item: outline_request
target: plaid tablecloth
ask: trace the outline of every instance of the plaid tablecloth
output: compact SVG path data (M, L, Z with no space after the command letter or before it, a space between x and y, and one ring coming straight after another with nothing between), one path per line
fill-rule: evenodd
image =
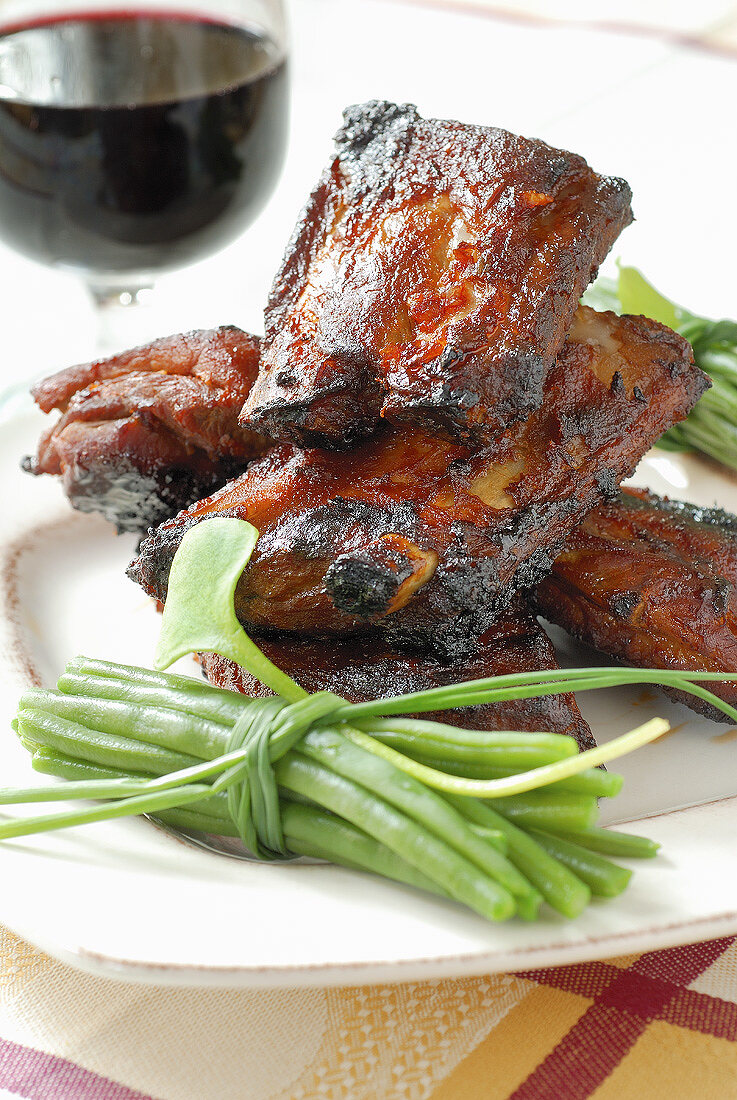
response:
M334 989L255 991L161 988L123 983L79 973L0 931L0 1096L55 1100L357 1100L705 1100L737 1099L737 937L601 962L524 973L457 980Z

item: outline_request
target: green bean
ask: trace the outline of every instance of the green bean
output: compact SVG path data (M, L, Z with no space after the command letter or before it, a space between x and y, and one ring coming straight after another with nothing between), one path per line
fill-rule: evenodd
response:
M486 804L520 826L533 827L559 832L563 830L572 831L590 827L598 819L598 804L594 796L543 788L523 794L493 799L483 799Z
M40 773L51 775L74 782L89 780L117 780L130 778L132 773L119 768L92 764L86 761L68 756L52 748L45 746L34 745L28 749L32 754L32 767Z
M656 855L660 847L658 843L646 837L621 832L606 828L592 826L573 832L561 831L559 835L564 838L591 850L607 855L617 856L623 858L651 858Z
M559 734L530 732L472 730L429 721L395 718L383 719L368 719L354 723L347 714L345 720L375 737L402 750L403 746L424 747L429 752L436 752L439 747L453 759L494 763L516 767L520 770L542 765L577 754L578 749L573 738Z
M588 885L593 895L605 897L616 897L625 890L632 876L632 871L609 861L581 846L570 841L536 830L531 830L531 834L549 854L566 866Z
M212 759L224 753L231 728L201 717L163 707L110 699L105 700L33 689L22 696L19 705L20 710L41 710L82 724L101 733L123 736L202 759Z
M112 678L133 684L155 686L175 690L180 689L192 694L200 693L209 697L212 693L225 697L234 694L225 689L215 688L201 676L196 678L169 672L158 672L140 667L127 665L79 655L66 663L65 673L84 675L88 677Z
M507 768L515 772L528 770L576 755L575 753L555 753L546 749L540 749L533 745L489 746L460 745L438 739L433 739L423 733L413 737L407 734L394 734L373 730L369 721L355 727L380 742L416 759L428 762L440 761L448 765L456 765L460 768L479 768L486 767Z
M282 813L284 834L290 850L300 855L322 859L354 869L371 872L444 897L449 896L438 884L381 843L339 817L326 811L291 802L284 802Z
M277 780L281 786L305 795L362 829L428 876L452 897L489 919L495 921L508 919L515 912L515 903L511 894L459 853L405 815L361 786L329 770L315 761L294 751L279 761L276 767Z
M127 770L134 772L153 772L163 774L188 766L196 761L193 757L118 735L107 734L88 729L77 723L39 709L25 708L18 715L19 731L24 738L54 748L72 757L81 757L95 764L114 767L124 758Z
M549 905L568 918L574 918L582 912L590 901L591 893L589 887L566 867L549 855L537 841L481 801L460 796L449 796L449 800L472 822L484 828L493 828L503 832L507 839L509 857L541 893Z
M196 692L145 683L136 683L98 676L90 676L74 673L65 673L59 678L57 686L63 694L80 696L91 699L113 700L135 705L161 707L232 727L249 698L230 692L231 700L223 700L221 691L205 685Z
M177 829L186 830L192 830L215 836L239 837L238 829L230 818L226 820L217 817L213 817L196 809L182 808L176 807L150 815L154 820ZM200 806L196 802L194 806Z
M307 734L299 746L299 751L348 779L381 793L382 798L416 821L494 878L518 899L528 899L535 913L542 899L515 867L495 848L475 835L462 815L452 808L443 797L397 769L391 764L352 744L338 730L314 729ZM524 906L526 917L531 910Z
M169 709L170 693L166 689L136 685L136 700L151 689L157 701L139 702L126 694L127 682L122 685L99 676L90 681L106 693L103 698L37 691L28 692L24 699L27 705L37 704L54 713L73 718L83 714L95 728L102 732L119 733L126 729L139 739L166 747L178 747L203 760L215 759L225 751L234 722L211 721L204 714L199 702L189 710ZM280 721L269 740L269 756L272 761L284 754L302 735L306 728L330 712L342 700L328 693L315 693L288 707L281 701L235 696L237 702L236 719L242 719L251 709L255 721L260 722L265 708L281 709ZM224 711L218 701L217 712Z

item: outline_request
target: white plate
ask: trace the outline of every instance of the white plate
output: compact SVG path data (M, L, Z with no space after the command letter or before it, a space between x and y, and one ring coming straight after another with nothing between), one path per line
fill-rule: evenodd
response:
M669 717L675 730L665 741L620 762L627 782L608 819L629 821L628 828L662 842L662 856L638 863L631 888L615 902L595 904L575 923L549 914L538 923L494 926L454 905L367 876L324 865L273 866L239 862L194 850L140 818L106 823L0 844L0 922L62 960L87 969L150 982L251 986L328 984L416 979L539 967L644 950L737 932L737 878L734 874L734 838L737 833L737 732L705 721L656 692L618 690L581 696L580 702L600 741L659 713ZM44 418L20 409L7 414L0 430L0 497L4 506L0 542L1 760L3 787L39 781L9 727L20 692L34 681L52 685L68 657L81 653L146 665L152 656L158 621L150 603L122 572L135 547L133 537L117 537L103 521L71 512L55 479L32 480L18 469L18 458L33 447ZM662 492L737 510L737 487L701 462L653 451L641 464L638 480ZM565 660L592 660L560 637Z

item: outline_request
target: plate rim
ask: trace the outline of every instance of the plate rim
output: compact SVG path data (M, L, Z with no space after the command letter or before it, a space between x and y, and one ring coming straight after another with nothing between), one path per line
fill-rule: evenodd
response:
M397 983L541 969L690 943L737 933L737 907L692 918L661 919L645 928L606 931L582 937L572 943L556 938L555 927L548 926L542 944L509 945L438 955L384 960L220 965L216 963L156 962L91 949L78 942L59 942L35 928L1 917L7 928L58 960L86 972L143 984L243 988L323 987L353 984ZM40 518L31 516L0 542L0 630L11 647L9 672L1 679L19 690L38 683L34 653L15 613L19 609L18 566L24 554L33 551L44 527L74 528L91 517L81 517L60 500L60 507ZM705 801L695 805L631 817L621 824L639 825L647 821L665 818L674 823L706 812L711 806L724 805L737 822L737 794ZM6 423L26 418L28 409L16 409L4 418Z

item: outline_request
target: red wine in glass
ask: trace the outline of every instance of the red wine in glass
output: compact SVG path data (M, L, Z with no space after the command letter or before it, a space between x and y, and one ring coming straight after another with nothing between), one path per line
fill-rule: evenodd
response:
M288 79L284 45L256 26L213 20L199 14L105 9L88 13L73 12L0 28L0 235L12 248L40 262L78 270L95 287L142 286L157 272L186 265L227 244L251 223L273 190L282 165L288 125Z

